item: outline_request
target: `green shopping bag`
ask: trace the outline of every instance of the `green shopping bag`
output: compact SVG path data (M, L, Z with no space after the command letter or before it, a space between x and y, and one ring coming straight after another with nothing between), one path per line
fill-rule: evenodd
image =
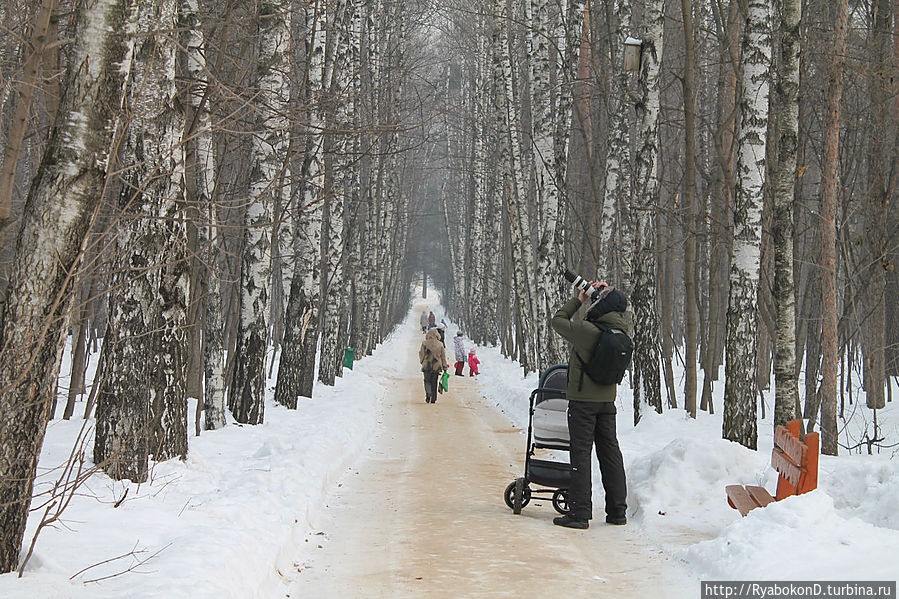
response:
M445 370L442 375L441 380L439 384L443 391L448 391L448 381L450 377L449 373Z

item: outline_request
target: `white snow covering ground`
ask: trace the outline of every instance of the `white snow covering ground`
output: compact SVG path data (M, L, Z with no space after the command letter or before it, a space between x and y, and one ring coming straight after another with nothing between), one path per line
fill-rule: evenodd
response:
M328 492L353 465L375 430L380 402L390 388L395 354L418 344L418 317L425 304L443 317L433 301L416 300L407 319L372 355L357 361L332 388L316 384L313 399L301 399L298 410L288 410L272 402L274 379L270 380L263 426L239 426L230 421L226 428L191 437L188 460L152 464L151 481L141 485L113 481L98 472L87 478L55 524L42 530L21 579L14 573L0 576L0 597L12 599L154 597L281 598L307 553L316 549L315 521ZM752 511L745 519L727 505L723 486L734 483L761 484L773 492L777 475L771 467L773 392L766 394L768 419L759 421L758 452L721 439L723 383L717 384L714 416L701 411L694 421L678 409L659 415L644 407L642 422L633 428L632 394L626 384L620 386L618 431L628 475L628 526L638 527L647 541L672 557L697 581L694 591L699 594L699 580L898 580L899 571L899 458L895 447L867 456L867 449L821 457L818 490ZM523 377L521 368L493 347L479 347L481 392L521 430L523 467L529 392L538 385L536 373ZM83 422L78 411L72 421L53 420L48 428L40 464L36 494L51 488L72 451ZM858 389L840 442L858 443L873 417ZM899 414L895 401L877 413L885 445L899 443ZM35 499L26 534L26 550L38 524L46 495ZM595 459L594 497L603 496ZM92 453L90 437L83 450L88 467ZM508 480L497 480L498 503ZM448 338L458 329L450 323Z

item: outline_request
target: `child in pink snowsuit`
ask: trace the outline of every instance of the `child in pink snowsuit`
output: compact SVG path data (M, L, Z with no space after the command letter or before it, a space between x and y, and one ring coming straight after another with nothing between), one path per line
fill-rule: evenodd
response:
M468 362L470 370L470 376L474 376L479 374L478 367L480 361L475 354L475 349L471 349L468 356Z

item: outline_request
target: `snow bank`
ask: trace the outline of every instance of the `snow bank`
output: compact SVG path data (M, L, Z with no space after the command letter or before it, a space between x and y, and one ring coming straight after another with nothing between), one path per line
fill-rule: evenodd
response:
M874 526L855 518L844 519L828 494L820 489L803 495L785 499L749 513L746 518L740 518L724 529L718 538L691 546L679 555L694 568L701 579L760 579L825 580L896 580L899 569L895 558L899 553L899 536L895 531Z
M282 596L298 566L293 563L303 545L315 541L306 536L327 493L362 451L376 428L379 408L389 383L382 374L395 366L395 348L407 349L411 337L418 338L415 310L372 357L362 359L330 388L316 383L313 399L301 399L297 410L289 410L272 401L274 380L269 381L263 426L243 426L230 421L227 427L191 438L188 459L152 464L151 480L141 485L113 481L101 473L92 475L66 510L59 526L43 530L21 580L14 573L0 576L0 596L8 599L159 597L203 597L266 598ZM82 422L83 402L73 421L55 420L49 425L40 464L39 492L59 476L54 469L67 459ZM40 517L31 513L26 537L29 542ZM93 447L88 444L84 453L89 462Z
M694 421L681 409L667 410L661 415L644 406L639 426L633 427L633 395L626 381L619 387L617 427L628 479L628 525L639 528L642 537L682 564L697 582L703 579L899 580L899 574L899 461L892 450L872 456L840 448L840 457L820 456L819 489L754 511L744 519L728 505L724 489L727 484L758 484L775 493L777 474L769 464L773 439L773 390L766 395L768 418L758 420L758 452L722 439L723 383L717 383L714 398L717 415L700 411ZM482 373L480 381L484 395L526 435L529 393L539 384L536 373L524 377L518 364L501 356L497 348L480 349ZM840 442L863 439L866 432L873 434L871 411L864 408L864 396L857 391L854 404L847 406L847 418ZM894 444L899 435L899 410L893 402L877 413L880 429ZM594 504L602 506L603 493L597 463L593 460ZM602 535L597 533L597 552L602 550Z

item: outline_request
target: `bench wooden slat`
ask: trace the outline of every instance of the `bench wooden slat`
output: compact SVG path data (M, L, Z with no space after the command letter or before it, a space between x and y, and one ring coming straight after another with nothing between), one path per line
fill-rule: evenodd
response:
M795 464L785 455L783 451L775 446L772 452L771 464L773 468L794 487L798 486L801 473L800 467Z
M760 507L764 507L775 501L775 500L765 488L760 486L754 486L746 485L745 488L752 500Z
M741 516L746 516L748 512L759 506L752 498L745 488L741 485L729 485L725 487L729 504L740 512Z
M786 427L780 425L775 428L774 442L776 446L780 448L793 463L801 467L804 466L807 459L807 446L796 436L789 431Z

